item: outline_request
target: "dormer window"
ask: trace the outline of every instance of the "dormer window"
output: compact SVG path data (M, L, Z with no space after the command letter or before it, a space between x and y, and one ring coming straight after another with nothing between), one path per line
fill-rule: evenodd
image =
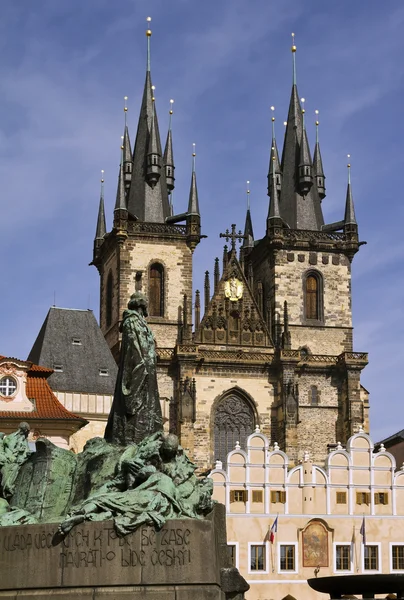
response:
M53 370L56 372L63 372L63 365L58 363L59 364L54 364L53 366Z
M99 371L99 375L102 376L109 376L109 373L108 369L102 368L100 368Z
M17 383L15 379L11 377L7 376L0 379L0 395L7 397L10 397L14 395L17 389Z
M72 345L79 346L83 345L82 344L81 339L79 338L73 338L72 341Z

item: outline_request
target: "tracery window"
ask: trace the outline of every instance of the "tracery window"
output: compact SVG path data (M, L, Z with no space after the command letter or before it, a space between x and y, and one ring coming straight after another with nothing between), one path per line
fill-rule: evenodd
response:
M150 266L149 275L149 314L152 316L164 316L164 267L159 263L155 263Z
M306 276L304 280L304 293L305 315L305 319L312 321L319 321L323 320L323 284L321 274L312 270Z
M113 284L113 279L112 272L110 272L107 279L106 294L106 324L108 328L112 323L112 306Z
M234 450L236 443L239 442L242 449L246 449L246 444L248 436L252 434L255 428L255 421L253 409L247 401L235 395L230 395L223 399L217 406L214 416L214 460L220 460L225 467L227 460L227 456L230 451Z

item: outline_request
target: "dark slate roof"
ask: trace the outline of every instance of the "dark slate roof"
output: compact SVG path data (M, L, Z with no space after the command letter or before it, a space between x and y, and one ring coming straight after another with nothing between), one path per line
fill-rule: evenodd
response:
M386 448L388 448L394 445L403 441L404 441L404 428L396 433L380 441L374 446L378 447L378 446L383 443Z
M308 193L303 197L298 190L298 167L300 160L300 147L303 129L303 120L301 107L296 84L293 84L283 147L281 167L283 175L281 192L279 202L281 216L291 229L320 230L324 223L318 191L315 181Z
M28 357L28 360L53 370L59 366L63 370L54 372L49 378L49 383L54 390L63 391L102 394L113 394L117 372L117 366L92 311L51 307ZM108 376L100 374L100 369L107 370Z
M149 146L153 119L153 145L157 154L162 155L156 107L154 105L154 119L153 115L152 86L150 72L147 71L142 102L133 154L133 166L131 182L128 197L128 210L130 214L136 217L141 221L164 223L170 212L165 174L164 169L161 169L160 177L156 184L152 187L147 183L145 170L146 158Z

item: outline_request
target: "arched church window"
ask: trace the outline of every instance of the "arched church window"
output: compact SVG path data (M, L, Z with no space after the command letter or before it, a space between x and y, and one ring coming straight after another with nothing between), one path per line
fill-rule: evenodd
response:
M305 318L308 320L323 321L323 284L321 274L315 271L307 272L304 282L304 292L305 314Z
M106 324L108 328L112 323L112 307L113 285L113 276L111 271L110 271L107 279L106 294Z
M234 449L237 442L239 442L242 449L246 449L247 438L255 431L255 423L254 412L250 404L244 399L236 395L229 395L219 402L214 414L214 460L220 460L226 466L228 453Z
M149 275L149 314L152 316L164 316L164 267L159 263L155 263L150 266Z

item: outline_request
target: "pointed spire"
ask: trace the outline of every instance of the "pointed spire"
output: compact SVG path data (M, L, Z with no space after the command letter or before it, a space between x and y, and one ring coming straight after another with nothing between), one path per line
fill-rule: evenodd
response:
M305 125L305 111L304 104L305 100L303 97L301 100L303 106L302 111L302 132L300 144L299 176L299 189L302 194L305 195L309 192L313 184L313 172L311 156L307 136Z
M318 119L319 111L315 109L316 119L315 123L316 127L316 141L314 154L313 161L313 165L315 178L320 200L323 200L326 195L325 184L325 178L324 174L319 142L319 121Z
M254 244L254 236L251 216L250 209L250 191L249 187L250 181L247 181L247 208L245 224L244 233L244 237L242 247L244 249L249 248L253 248Z
M319 195L316 186L311 186L308 192L302 190L299 177L300 173L301 154L306 155L309 147L306 133L303 126L303 116L296 83L296 48L294 36L292 37L293 78L291 95L285 133L281 163L282 181L280 200L280 215L285 223L292 229L315 230L320 230L324 222ZM311 159L307 166L313 170ZM308 180L312 183L312 178Z
M106 224L104 202L104 170L101 170L101 183L100 198L98 215L95 239L95 242L102 241L106 233Z
M204 286L204 310L206 313L210 299L210 284L209 271L205 271Z
M125 181L124 166L124 141L125 143L124 136L122 139L120 167L118 181L117 194L116 196L115 211L122 210L127 210L126 201Z
M279 199L276 184L275 178L272 178L271 183L270 196L270 200L269 211L267 220L269 221L271 220L280 219Z
M196 215L200 216L198 196L196 179L195 162L196 153L195 149L196 147L194 142L193 146L192 159L192 171L190 192L189 196L188 211L188 215Z
M127 124L127 113L128 109L127 104L128 97L126 95L124 98L124 110L125 120L124 124L123 149L123 171L124 175L125 189L129 190L132 172L133 163L132 165L132 154L130 141L129 132Z
M216 294L218 290L219 286L220 278L219 259L218 257L215 258L214 271L214 293Z
M275 135L275 120L274 113L275 107L271 105L272 117L272 137L270 159L268 174L268 194L270 197L271 183L271 179L275 176L277 189L279 194L281 190L282 176L282 172L279 159L279 155Z
M195 296L195 329L196 331L199 327L200 323L200 291L196 289Z
M349 161L347 165L348 171L348 181L347 190L345 211L345 215L344 219L345 225L357 225L356 217L355 214L354 205L351 186L351 165ZM350 156L348 153L348 160L350 160Z
M147 156L146 179L153 189L160 178L161 170L161 152L159 143L157 139L155 123L155 95L154 97L155 86L152 86L152 113L151 126L148 147Z
M168 191L171 193L174 188L174 170L175 168L174 163L172 143L172 124L173 106L174 100L172 99L170 100L169 121L169 125L163 159L163 162L165 170Z
M169 207L168 192L166 183L165 170L161 168L162 164L162 154L157 115L154 98L154 89L152 85L150 69L150 40L151 36L150 23L151 18L148 18L148 28L146 32L147 40L147 67L145 83L133 155L133 166L132 175L128 197L128 210L131 215L141 221L163 223L169 215Z
M223 254L223 259L222 263L223 267L223 272L224 274L226 270L228 265L228 246L226 245L224 245Z

